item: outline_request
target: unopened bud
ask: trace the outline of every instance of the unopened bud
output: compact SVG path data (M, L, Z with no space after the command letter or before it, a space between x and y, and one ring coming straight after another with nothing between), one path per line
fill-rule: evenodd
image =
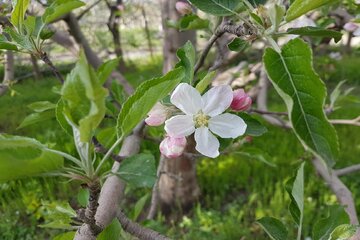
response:
M160 152L165 156L168 158L174 158L178 157L182 155L185 149L186 145L186 138L184 137L173 137L167 136L160 144Z
M150 126L159 126L163 124L167 118L167 108L163 105L160 103L156 103L156 104L151 110L148 114L148 116L145 120L146 124Z
M192 14L190 13L192 13L192 9L191 5L185 2L179 1L177 1L175 6L176 10L182 15Z
M234 111L243 111L247 110L251 107L252 101L252 100L248 94L247 95L243 89L238 89L234 91L233 92L233 100L230 106L230 108Z

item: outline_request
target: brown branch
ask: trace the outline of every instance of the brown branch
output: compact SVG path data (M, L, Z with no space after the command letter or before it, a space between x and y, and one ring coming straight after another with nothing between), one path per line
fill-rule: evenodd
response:
M87 8L80 13L77 17L77 20L79 20L94 7L102 1L103 0L99 0L97 1L92 4Z
M360 171L360 164L357 164L341 169L334 170L335 174L340 177L341 176L342 176L353 173L359 171Z
M274 112L268 111L257 109L251 109L249 110L250 114L252 112L260 114L269 115L277 115L285 116L289 115L285 112Z
M64 79L58 69L54 66L52 62L48 57L46 52L42 52L40 56L39 56L42 61L48 65L56 77L61 83L62 84L64 83Z
M134 222L127 218L127 216L120 210L118 210L116 216L122 226L123 230L138 238L144 240L169 240L171 239L151 229L146 228L142 226L135 222Z
M159 196L158 187L160 177L162 173L161 171L162 171L166 158L162 155L161 154L157 170L157 178L152 190L152 195L150 207L147 217L148 221L149 220L154 218L157 211L158 204L159 200Z

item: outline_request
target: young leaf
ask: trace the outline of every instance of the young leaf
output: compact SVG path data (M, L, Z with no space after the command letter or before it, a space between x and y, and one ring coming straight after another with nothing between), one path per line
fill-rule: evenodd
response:
M138 200L135 205L133 211L131 218L132 220L136 221L140 215L144 208L147 201L149 197L149 194L146 194Z
M118 136L124 136L128 135L139 122L144 119L147 114L156 103L167 95L183 80L185 76L185 72L183 67L179 67L171 71L165 75L161 77L152 79L147 81L143 83L138 87L133 95L129 97L125 103L124 103L117 120L117 128Z
M105 102L108 92L99 81L95 72L87 62L84 53L81 53L80 57L75 67L67 77L61 91L63 106L63 112L68 119L79 128L80 134L80 140L83 142L88 142L91 138L94 131L103 119L106 111Z
M284 15L286 11L285 6L281 5L279 5L274 3L270 5L269 9L269 13L270 21L271 21L273 30L277 30L279 26L283 19Z
M28 7L29 1L30 0L18 0L12 2L16 3L14 7L13 5L13 10L11 14L10 23L11 21L12 25L18 29L19 33L22 33L22 27L24 20L26 11Z
M107 61L102 64L97 71L97 73L99 80L101 84L104 84L112 72L117 66L119 63L119 58L115 58Z
M229 50L237 52L240 52L244 50L249 46L248 42L240 38L236 37L228 44L228 46Z
M28 109L29 108L36 112L43 112L49 110L54 109L56 108L56 104L52 103L48 101L37 101L39 102L34 102L28 105Z
M349 222L349 218L343 206L340 206L336 205L334 206L329 206L329 216L316 222L313 228L313 240L327 240L331 237L330 236L337 226L344 224L348 224Z
M293 2L288 10L285 18L287 22L289 22L305 14L310 11L322 6L326 4L329 4L334 2L337 0L295 0Z
M183 66L185 69L186 77L185 75L184 81L191 83L193 79L194 74L195 58L195 51L194 47L190 41L186 41L188 42L183 46L177 50L177 56L180 61L176 64L175 68L179 68L177 67Z
M64 115L64 104L62 99L60 99L57 104L56 107L55 111L56 119L61 127L69 136L73 136L73 132L72 128L68 123Z
M254 118L250 115L246 113L242 112L236 114L241 117L245 122L247 125L245 135L256 136L260 136L267 132L268 131L266 127L260 123L257 119Z
M58 235L57 235L52 239L55 240L73 240L75 236L76 232L75 231L71 231L71 232L62 233Z
M30 125L34 124L51 119L55 116L55 112L53 111L47 111L43 112L36 112L29 115L25 117L25 118L21 123L17 129L20 129Z
M303 36L309 36L325 38L333 38L335 41L336 42L340 41L342 37L342 33L340 32L328 29L326 29L318 27L306 26L308 27L294 28L289 28L286 33L289 34L293 34Z
M257 222L265 231L272 240L287 240L288 231L281 221L275 218L269 217L265 217L258 220L257 221Z
M16 45L16 44L13 43L9 41L4 37L6 36L0 35L0 49L10 50L14 50L16 51L18 49Z
M42 17L43 22L46 24L50 23L60 17L70 12L74 9L78 8L85 5L86 4L78 0L56 0L48 7L47 7Z
M304 167L305 163L303 162L297 172L296 176L290 179L286 185L286 189L291 199L291 202L289 208L291 214L298 226L298 235L297 240L300 240L301 236L302 226L304 207Z
M209 72L197 83L196 88L200 93L203 93L206 89L209 86L216 75L216 71L213 71Z
M331 234L329 240L346 240L351 239L351 238L356 232L358 227L355 227L357 226L346 224L342 224L344 225L340 225L334 229L334 230Z
M178 26L180 31L188 30L192 30L205 29L209 28L209 24L210 24L209 20L205 19L202 19L196 15L192 14L188 15L186 15L179 20Z
M271 163L271 158L267 153L260 149L252 147L246 147L243 151L239 151L233 152L233 154L242 156L248 159L255 160L259 161L269 166L274 168L278 166L272 162Z
M241 1L239 0L205 0L207 1L201 0L189 0L189 2L204 12L214 15L219 16L228 16L236 14L236 10L241 6Z
M153 155L149 154L141 153L143 154L138 154L130 157L124 160L121 165L117 173L116 174L125 181L134 186L139 187L146 187L151 188L154 184L156 180L156 176L155 159Z
M0 182L21 178L33 176L48 172L59 169L63 166L63 158L47 150L47 148L39 142L34 139L23 137L0 134Z
M330 167L333 165L338 154L338 144L336 131L328 121L323 110L326 93L324 84L319 77L314 71L312 65L312 53L310 47L303 41L297 38L288 42L282 49L280 53L270 48L266 49L263 60L268 74L276 90L286 103L294 131L301 142L306 145L309 149L324 160Z
M122 239L121 232L122 228L121 225L117 219L115 218L111 223L111 224L106 227L99 235L96 239L99 240L117 240Z

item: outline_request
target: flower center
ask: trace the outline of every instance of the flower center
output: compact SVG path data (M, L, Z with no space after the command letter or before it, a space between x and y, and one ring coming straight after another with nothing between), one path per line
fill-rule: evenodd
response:
M197 128L204 126L207 126L208 125L208 121L210 118L210 117L206 115L201 111L196 115L194 116L195 126Z

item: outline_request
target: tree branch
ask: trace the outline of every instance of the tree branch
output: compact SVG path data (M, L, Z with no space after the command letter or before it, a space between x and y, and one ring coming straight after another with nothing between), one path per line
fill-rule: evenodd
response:
M61 83L62 85L64 82L64 80L61 74L58 70L53 64L52 62L48 57L46 52L42 52L40 56L39 56L42 61L48 65L56 77Z
M99 0L97 1L92 4L87 8L80 13L77 17L77 20L81 20L82 17L87 13L94 7L102 1L103 0Z
M360 126L360 115L359 117L352 119L329 119L330 123L334 124L351 125L356 126Z
M129 219L127 217L121 210L118 210L116 216L125 231L138 238L144 240L169 240L171 239L151 229L146 228L142 226L135 222L133 222Z
M334 170L336 175L340 177L341 176L342 176L353 173L359 171L360 171L360 164L357 164L341 169Z

